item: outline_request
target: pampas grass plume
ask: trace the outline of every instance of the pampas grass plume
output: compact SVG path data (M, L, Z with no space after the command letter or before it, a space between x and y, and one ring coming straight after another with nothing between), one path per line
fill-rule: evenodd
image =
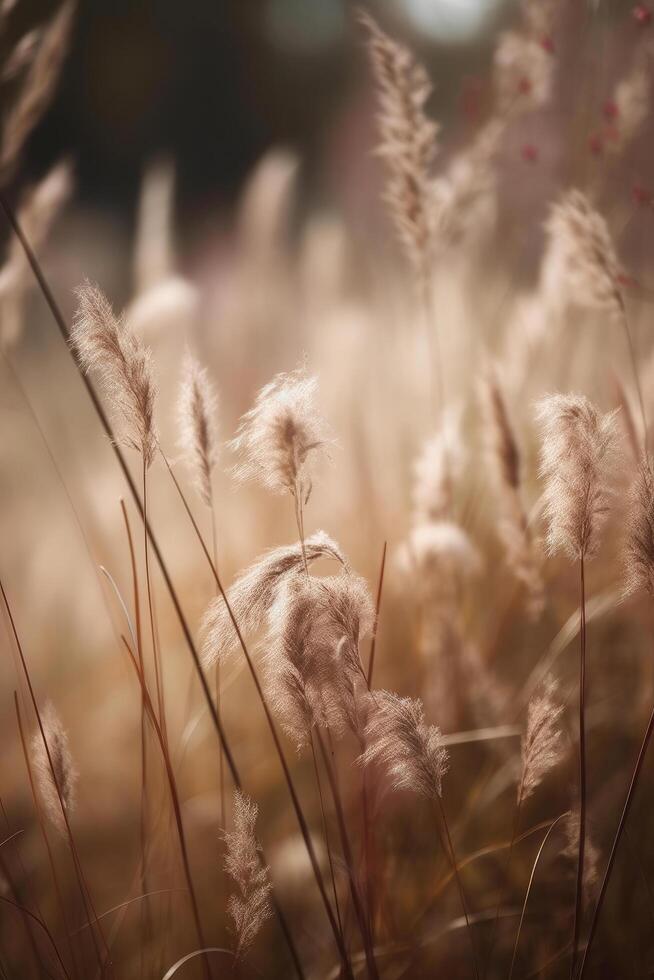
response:
M518 793L518 802L523 802L531 796L551 769L558 765L563 755L563 736L558 724L563 713L563 706L557 703L555 699L557 688L554 680L548 679L542 691L534 696L528 705L526 731L522 739L521 776Z
M132 331L124 319L115 316L107 299L97 286L86 281L78 290L78 309L71 333L71 343L85 371L96 371L104 391L124 425L124 439L127 444L141 452L146 467L151 466L158 444L154 421L156 389L149 350Z
M74 765L69 747L67 734L52 703L48 702L43 710L41 718L45 738L49 752L50 760L40 730L35 733L32 739L32 762L36 777L37 784L47 817L53 825L62 835L66 835L66 826L61 807L62 802L67 814L72 811L75 801L75 792L78 775Z
M426 723L422 702L387 691L376 691L371 696L370 717L365 729L367 747L359 758L360 763L365 766L372 764L379 765L389 777L395 790L409 790L429 799L434 799L442 794L442 779L448 768L448 754L443 746L440 728Z
M228 899L227 909L233 924L234 940L234 953L237 960L241 958L251 946L265 921L271 916L270 892L272 887L268 868L260 863L260 846L255 835L255 825L259 809L248 796L237 790L234 794L233 821L233 830L224 834L226 850L224 865L226 871L236 885L236 890Z
M541 453L541 474L545 482L544 493L545 513L548 524L547 542L550 553L563 552L572 560L588 559L595 556L599 547L601 531L608 517L613 463L616 455L616 412L602 414L585 396L555 394L542 399L537 405L537 415L543 430Z
M189 468L195 486L200 497L207 506L211 505L212 491L211 486L212 472L219 458L219 447L217 427L218 398L207 370L187 351L184 359L178 404L179 444Z

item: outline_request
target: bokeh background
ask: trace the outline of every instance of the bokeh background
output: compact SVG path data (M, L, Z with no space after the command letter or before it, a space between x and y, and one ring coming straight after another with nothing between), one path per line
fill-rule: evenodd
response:
M455 514L484 558L457 611L479 668L465 676L430 674L420 656L414 597L403 576L400 552L414 520L414 461L436 428L427 342L406 266L381 199L384 167L374 153L376 100L355 6L335 0L79 0L67 59L52 103L31 136L7 194L13 204L62 157L71 160L75 188L38 255L68 323L75 314L77 285L95 279L152 349L160 387L156 424L189 494L177 445L176 405L180 363L187 344L207 366L220 393L220 437L227 442L262 384L303 362L319 377L320 406L333 431L333 448L307 509L308 530L326 528L375 590L385 541L388 558L377 654L378 684L422 697L453 743L447 794L458 848L469 855L510 833L518 741L527 702L548 668L558 675L567 706L565 737L575 743L577 573L562 561L543 562L549 605L537 624L527 619L504 569L483 462L477 383L490 358L498 361L524 457L526 505L537 525L539 490L533 400L551 390L582 390L607 410L621 401L617 381L634 398L623 338L601 315L579 307L554 315L540 303L545 220L552 201L571 184L592 190L611 227L627 275L625 293L649 410L654 410L654 362L651 356L651 178L654 150L649 119L619 159L596 150L607 102L643 34L628 1L574 0L564 4L553 42L557 64L551 100L511 122L501 141L481 219L439 260L433 283L449 407L462 435L463 455ZM0 372L0 566L41 700L52 698L65 724L80 775L75 831L98 909L109 910L132 895L138 852L140 691L119 639L125 627L115 590L130 596L129 562L120 509L125 487L66 348L38 291L27 289L18 340L4 351ZM590 712L593 833L605 853L648 707L651 615L645 604L622 607L619 551L630 466L625 465L603 556L589 571L594 679ZM498 33L519 23L519 5L509 0L388 0L367 7L424 62L434 86L428 109L443 127L435 174L444 174L493 112L492 63ZM236 660L223 676L225 724L248 789L260 804L260 830L277 888L317 976L334 976L325 930L280 774L250 681ZM170 604L154 573L177 770L207 933L220 946L226 939L215 741ZM433 831L428 814L405 798L385 798L377 820L388 859L388 942L419 933L424 949L389 976L459 976L464 942L441 943L457 913L456 893L434 894ZM47 914L57 917L16 733L13 691L24 692L8 631L0 640L0 737L3 747L0 791L12 830L20 827L25 895L39 895ZM227 447L217 471L219 564L226 583L266 548L296 540L292 506L255 487L235 487ZM151 482L151 515L194 633L213 591L211 577L162 466L155 466ZM638 859L626 858L610 910L601 976L621 977L627 951L637 970L650 968L646 878L633 876L653 852L650 833L643 833ZM152 977L193 946L186 906L174 898L180 872L165 819L157 828L151 887L163 890L152 914L166 941L152 956ZM553 929L551 944L536 921L525 938L525 971L565 943L572 863L560 844L535 903ZM525 827L557 815L574 801L575 759L571 751L556 782L525 814ZM289 966L279 932L271 922L244 975L287 977ZM483 908L492 910L504 867L497 857L473 865L468 884ZM138 911L121 918L116 947L123 978L139 975ZM6 49L57 5L25 0L14 7L2 43ZM320 817L310 762L286 746L319 847ZM352 744L339 748L354 823L360 818ZM10 976L20 977L20 944L10 920L2 929ZM515 862L516 896L521 894L539 839L531 837ZM486 742L456 741L459 732L502 729ZM647 784L636 819L647 829L652 795ZM203 533L210 536L209 515L195 497L192 504ZM155 771L152 792L165 814L166 786ZM139 517L125 499L136 538ZM568 975L556 959L550 976Z

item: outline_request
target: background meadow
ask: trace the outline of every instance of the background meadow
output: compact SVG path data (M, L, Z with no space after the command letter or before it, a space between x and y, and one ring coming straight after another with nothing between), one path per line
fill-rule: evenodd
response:
M2 5L2 177L0 575L4 595L0 666L0 977L105 977L641 977L653 971L654 859L650 829L652 763L645 743L653 696L654 487L648 457L654 390L651 320L652 144L650 114L654 13L644 4L545 0L499 3L375 3L362 10L335 2L230 4L56 5L19 2ZM141 518L145 454L148 521L169 573L174 602ZM217 734L219 720L246 796L238 797ZM229 616L222 586L261 685L260 695ZM83 377L108 415L115 440L104 430ZM262 580L248 591L239 575L252 567ZM137 502L119 466L117 450L132 472ZM290 570L270 572L279 548ZM33 249L31 266L10 220ZM580 722L587 738L580 771Z

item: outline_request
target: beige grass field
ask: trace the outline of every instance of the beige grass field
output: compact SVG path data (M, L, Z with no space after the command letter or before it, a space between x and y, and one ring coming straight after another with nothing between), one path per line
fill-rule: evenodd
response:
M475 110L438 112L441 65L389 5L345 12L356 80L322 149L321 188L307 184L302 156L285 146L270 148L246 179L236 205L182 241L176 211L176 160L159 157L144 170L133 227L76 198L74 157L57 163L30 185L21 175L25 146L56 91L77 12L68 1L15 39L13 3L0 4L4 49L0 174L4 256L0 272L0 575L3 627L0 636L0 979L130 980L184 978L477 978L636 978L654 974L654 855L651 729L654 725L654 464L649 456L654 415L652 128L653 15L648 7L577 0L528 0L511 5L482 67Z

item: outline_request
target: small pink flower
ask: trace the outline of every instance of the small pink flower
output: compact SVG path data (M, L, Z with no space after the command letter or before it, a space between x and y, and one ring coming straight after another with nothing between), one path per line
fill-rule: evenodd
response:
M652 17L652 13L645 4L637 4L633 9L632 14L636 22L641 26L647 26L651 23Z
M608 120L613 120L617 118L619 114L619 110L617 105L614 101L609 99L604 103L603 107L603 111L604 117Z

